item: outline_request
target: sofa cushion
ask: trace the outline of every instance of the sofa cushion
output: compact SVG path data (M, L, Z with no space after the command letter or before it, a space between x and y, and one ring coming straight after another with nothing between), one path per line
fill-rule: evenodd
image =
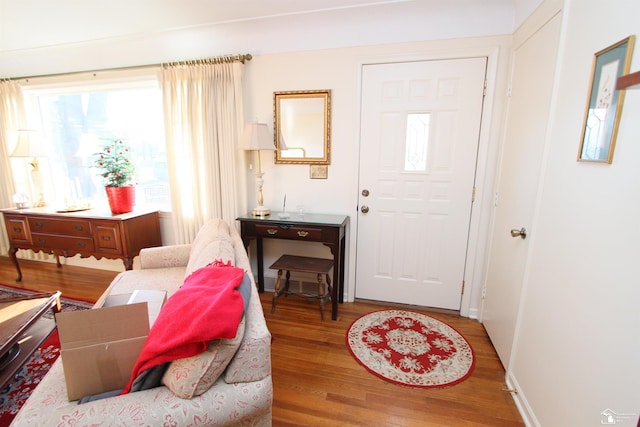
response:
M198 269L206 266L215 260L218 260L225 264L229 262L233 265L235 264L235 250L233 241L230 235L228 226L225 222L218 219L214 219L207 222L199 231L191 246L189 260L186 267L185 274L185 278Z
M244 316L239 326L236 336L232 339L213 340L205 352L194 356L177 360L171 363L162 378L162 384L166 385L177 397L188 399L198 396L207 391L217 380L227 367L240 345L244 336L245 326Z

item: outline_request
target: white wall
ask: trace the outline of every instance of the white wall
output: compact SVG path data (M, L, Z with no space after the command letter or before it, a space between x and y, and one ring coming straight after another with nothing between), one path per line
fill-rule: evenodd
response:
M309 167L305 165L274 165L271 153L263 154L262 169L265 173L264 197L266 206L279 210L286 193L288 206L292 208L302 204L307 212L344 214L350 216L351 222L348 239L347 300L353 300L355 277L355 261L358 193L360 96L360 72L362 64L409 60L480 56L490 56L488 74L491 83L483 120L483 131L479 161L478 198L472 230L472 249L480 253L471 253L466 279L468 286L463 303L465 315L476 317L480 302L480 279L475 277L476 271L482 271L482 265L476 266L473 262L477 258L480 265L484 259L484 240L490 211L492 182L500 130L501 109L505 92L506 71L511 38L507 36L449 40L308 51L257 56L246 68L247 98L245 102L246 116L267 123L273 128L273 91L332 89L332 121L331 160L327 180L309 179ZM270 241L265 246L266 267L288 248L294 248L299 253L308 255L331 256L327 247L290 242ZM277 273L267 269L264 274L272 280L266 282L267 289ZM251 172L246 170L248 182L252 182ZM255 201L255 190L250 194Z
M516 28L520 26L540 5L544 0L514 0L514 19Z
M640 289L638 277L640 230L640 143L640 90L627 91L612 165L580 163L576 161L589 85L593 54L627 36L640 34L640 3L636 0L589 1L566 0L564 10L565 23L556 93L538 220L533 231L535 235L522 304L509 381L519 392L516 398L531 425L552 426L602 426L602 412L609 409L619 414L633 414L629 420L619 420L616 425L635 426L640 414L640 339ZM631 71L640 70L640 47L636 46Z

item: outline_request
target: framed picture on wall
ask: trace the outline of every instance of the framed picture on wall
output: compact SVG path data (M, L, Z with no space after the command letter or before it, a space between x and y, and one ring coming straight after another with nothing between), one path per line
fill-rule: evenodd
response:
M619 119L621 114L625 91L616 91L616 84L618 77L628 73L632 55L635 36L632 35L596 53L593 60L591 79L578 158L578 161L589 162L612 163Z

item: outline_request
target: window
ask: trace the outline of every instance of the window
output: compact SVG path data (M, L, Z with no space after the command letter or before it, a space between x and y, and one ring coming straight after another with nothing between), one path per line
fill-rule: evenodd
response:
M101 146L114 139L124 139L131 148L137 174L136 206L170 210L170 196L162 111L162 93L154 78L142 78L120 82L65 83L54 87L40 86L28 87L26 91L38 121L41 125L43 142L47 147L50 156L45 160L52 180L47 180L47 170L43 168L44 180L44 192L49 203L58 206L69 207L85 201L93 205L106 204L106 197L102 180L97 169L93 167L96 152L100 150Z
M418 172L423 172L427 170L427 160L430 124L430 113L411 113L407 115L407 125L405 147L405 171Z

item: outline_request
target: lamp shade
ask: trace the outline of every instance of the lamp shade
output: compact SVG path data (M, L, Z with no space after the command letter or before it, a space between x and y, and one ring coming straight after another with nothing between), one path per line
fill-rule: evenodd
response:
M10 157L41 157L46 156L46 152L41 142L37 131L28 129L20 129L16 132L18 133L17 143Z
M261 123L249 123L245 125L244 132L240 144L240 148L244 150L270 150L274 151L275 147L271 136L268 129L267 124Z

